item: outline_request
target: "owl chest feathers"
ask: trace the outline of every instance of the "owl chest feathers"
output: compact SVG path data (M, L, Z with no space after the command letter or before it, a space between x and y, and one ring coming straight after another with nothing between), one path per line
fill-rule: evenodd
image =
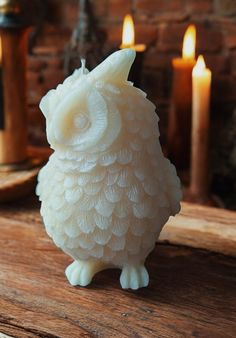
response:
M99 251L108 261L114 252L124 251L127 255L146 252L152 249L156 238L170 214L174 214L175 200L172 195L167 193L169 183L176 192L179 188L178 182L170 179L172 175L168 173L169 164L165 160L162 154L156 154L152 157L151 151L159 152L157 142L155 148L150 141L146 149L137 149L138 143L133 140L134 150L131 145L116 152L108 152L102 155L87 154L73 157L73 153L53 154L48 163L40 172L37 193L42 201L41 210L47 232L53 239L56 244L73 257L84 258L93 253L97 257Z
M139 151L136 155L130 149L126 148L121 150L117 154L111 153L106 153L98 158L95 156L89 156L73 159L59 157L55 154L51 158L49 162L41 172L39 178L40 192L42 200L49 201L60 197L66 204L72 208L77 206L75 212L80 211L89 211L93 208L99 212L105 217L111 215L115 208L115 204L125 204L140 203L144 200L155 196L158 191L158 187L157 170L153 170L154 166L151 161L150 157L146 154ZM99 200L103 201L104 206L100 206Z

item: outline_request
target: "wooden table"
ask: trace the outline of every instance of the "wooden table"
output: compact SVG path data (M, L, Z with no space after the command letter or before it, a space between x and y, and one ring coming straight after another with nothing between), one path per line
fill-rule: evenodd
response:
M9 204L0 208L0 337L10 336L17 337L43 337L47 338L62 337L132 337L136 338L145 337L207 337L211 338L236 336L236 311L235 307L236 295L235 285L236 279L235 258L210 251L171 244L159 243L149 258L147 264L150 275L150 287L135 292L121 290L119 284L119 270L110 270L98 274L88 288L74 287L69 285L64 275L64 269L71 260L53 245L45 232L39 215L37 202L31 198L28 202ZM196 244L196 226L191 215L194 209L193 205L183 204L182 213L174 224L171 220L168 226L172 233L169 237L170 241L179 242L182 235L183 242L191 241L191 230L195 247L202 243ZM187 229L175 231L176 225L182 218L193 220L190 227L190 235L184 235ZM215 217L215 212L210 216L209 208L200 207L205 218L205 227L211 228ZM200 234L201 239L203 221L198 211ZM168 240L168 228L166 229L163 240ZM233 240L223 238L233 246ZM212 240L202 244L206 248ZM221 218L217 224L228 221ZM229 213L233 219L234 213Z

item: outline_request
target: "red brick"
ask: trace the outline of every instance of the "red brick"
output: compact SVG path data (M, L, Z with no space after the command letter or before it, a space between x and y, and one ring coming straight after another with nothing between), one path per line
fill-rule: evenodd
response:
M61 34L62 32L64 33L65 28L63 26L61 21L57 23L49 22L45 22L43 26L43 31L41 32L41 36L55 34Z
M185 1L183 0L174 0L176 1L170 0L136 0L136 7L138 11L142 11L143 13L147 13L151 15L156 13L154 12L173 11L184 10L185 8Z
M230 57L230 61L231 71L232 75L236 77L236 51L235 51L231 53Z
M28 120L30 124L35 125L44 126L45 124L45 120L44 116L40 110L38 106L38 105L29 104L28 107Z
M47 3L47 8L46 6L47 11L45 21L49 21L53 23L60 21L60 13L62 12L61 9L61 5L62 7L64 0L63 2L61 1L58 2L57 0L48 0Z
M213 0L188 0L187 3L187 8L190 13L194 15L195 14L202 14L209 13L213 11Z
M46 91L44 88L42 81L42 74L29 71L27 73L27 93L28 102L31 104L39 104L39 102L42 96L44 95Z
M65 27L70 28L71 30L75 27L76 23L79 19L79 12L80 10L79 5L79 1L77 0L73 0L67 1L69 0L65 1L60 1L51 8L56 8L57 14L56 19L55 21L61 25ZM95 1L90 1L92 11L96 19L97 18L98 19L103 16L107 14L107 1L105 0L93 0Z
M40 85L34 86L28 86L27 95L27 100L28 104L35 105L39 105L39 103L41 99L46 93L46 91L41 84Z
M37 87L40 83L40 75L39 73L28 70L26 74L27 82L28 87Z
M197 51L198 53L211 52L217 52L222 48L223 44L223 36L222 32L217 24L209 23L211 22L207 22L205 23L198 23L196 24L197 32Z
M50 53L48 54L55 54L53 55L63 52L67 43L69 42L71 35L70 33L66 34L61 31L59 32L61 33L51 34L45 34L42 38L38 40L38 43L46 48L48 48L48 52L50 49Z
M186 21L189 17L189 15L187 11L175 11L177 12L172 12L156 13L153 18L152 21L154 23L164 23L168 22L175 23ZM150 21L150 20L146 15L145 20L146 22L146 20Z
M43 115L38 106L39 105L32 104L28 106L28 133L29 143L34 145L43 146L48 146L48 143L47 143L45 131L46 131L45 119Z
M229 61L227 56L226 55L214 54L204 54L204 56L206 63L207 67L215 74L213 75L220 74L221 74L229 72Z
M53 56L51 57L45 58L45 62L47 67L51 69L59 70L63 68L63 60L62 56Z
M185 21L189 18L189 14L185 8L180 6L181 9L172 11L173 10L163 10L165 11L160 10L160 9L148 12L149 11L143 11L139 10L135 11L135 16L138 20L143 22L144 25L148 23L151 24L156 24L162 22L172 22L172 23Z
M156 43L158 30L156 25L142 24L140 23L136 24L135 22L135 37L136 43L143 43L149 46Z
M226 46L230 49L235 49L236 47L236 35L226 35L225 38L225 42Z
M153 49L148 50L145 56L144 63L144 67L146 67L156 69L162 69L166 68L171 69L171 61L173 57L169 54L165 53L162 53L158 52L155 48L151 48Z
M58 70L48 69L44 71L42 75L42 81L45 91L47 91L56 87L59 83L63 82L63 81L65 77L62 70L60 71Z
M109 0L108 5L108 13L109 19L119 19L124 17L125 15L130 13L131 11L131 1L129 0Z
M236 1L234 0L215 0L215 9L218 14L229 16L234 15L236 14Z
M79 1L77 0L68 0L64 1L52 0L48 0L47 3L47 14L46 21L55 24L59 23L64 25L70 25L71 21L73 21L76 19L78 11L78 5Z
M168 24L164 23L159 26L159 37L158 41L157 46L158 51L167 52L181 52L184 34L187 28L187 24Z
M236 92L236 82L234 78L232 76L228 75L214 76L214 73L213 76L213 88L212 86L213 99L217 102L235 102Z
M103 16L107 15L107 9L108 5L107 4L107 0L93 0L92 2L91 0L93 15L94 13L95 18L99 20L100 17Z
M48 45L49 46L43 45L39 45L33 48L33 53L39 56L58 55L60 55L64 49L64 48L58 46Z
M48 0L48 16L47 20L50 22L63 24L64 26L72 28L76 21L78 17L79 11L79 1L77 0ZM98 17L105 15L106 15L107 9L107 0L90 0L92 10L95 16Z
M157 46L158 50L165 52L177 52L181 53L182 49L183 40L184 34L188 26L187 24L161 24L159 31L159 40ZM222 47L223 42L223 38L222 33L217 25L214 25L210 23L196 23L197 35L197 46L196 44L197 53L211 52L215 52L219 51Z
M46 66L46 65L45 61L40 58L36 57L32 55L31 55L29 56L28 57L28 69L35 72L38 72Z
M44 47L50 49L50 50L49 54L55 54L64 50L66 42L67 44L70 39L71 35L72 34L71 29L63 27L63 26L51 24L45 24L43 30L43 31L37 40L37 46ZM42 48L43 49L39 52L43 54L47 54L47 51Z
M78 19L79 9L78 5L79 3L78 1L74 2L69 1L63 1L61 2L63 6L61 6L60 16L59 20L60 24L71 29L73 29Z
M231 19L233 20L229 20L221 22L223 30L224 30L224 38L225 46L230 49L235 49L236 47L236 27L235 20Z
M118 25L111 25L107 31L107 42L110 43L117 45L117 47L120 46L122 38L122 25L120 24Z
M161 97L166 99L168 97L171 83L170 79L168 78L169 74L167 74L166 70L155 70L157 71L144 69L143 72L143 76L145 89L148 94L148 96L158 98L158 101Z

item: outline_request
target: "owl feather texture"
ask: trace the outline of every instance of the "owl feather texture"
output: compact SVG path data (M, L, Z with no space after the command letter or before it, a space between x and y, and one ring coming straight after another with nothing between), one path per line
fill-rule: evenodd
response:
M162 228L170 216L179 212L181 196L180 182L174 166L163 155L159 141L158 117L155 111L155 106L146 98L146 94L127 80L130 68L135 58L135 52L129 48L114 53L89 73L84 64L55 89L51 90L41 101L40 107L46 119L48 141L54 151L48 162L41 170L38 177L37 194L41 202L41 212L47 233L58 247L73 258L73 263L68 266L65 272L69 282L73 285L87 286L96 273L107 268L118 268L122 270L120 280L122 288L136 289L147 286L149 282L149 275L144 265L146 257L153 249Z

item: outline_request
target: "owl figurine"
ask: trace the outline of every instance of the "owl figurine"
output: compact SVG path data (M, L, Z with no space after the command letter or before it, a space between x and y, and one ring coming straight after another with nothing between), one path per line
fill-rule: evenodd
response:
M73 258L73 262L67 267L65 273L71 285L87 286L96 273L107 268L121 268L120 282L123 289L135 289L148 286L149 276L144 264L146 258L153 249L162 228L170 216L179 212L181 196L180 180L177 176L175 168L163 155L159 141L158 117L155 112L155 106L146 98L146 94L127 80L130 68L135 58L135 51L127 48L114 53L89 73L84 64L55 89L48 92L41 101L40 107L46 119L47 137L51 147L54 151L48 162L41 170L38 177L37 194L41 202L41 213L47 233L58 247Z

